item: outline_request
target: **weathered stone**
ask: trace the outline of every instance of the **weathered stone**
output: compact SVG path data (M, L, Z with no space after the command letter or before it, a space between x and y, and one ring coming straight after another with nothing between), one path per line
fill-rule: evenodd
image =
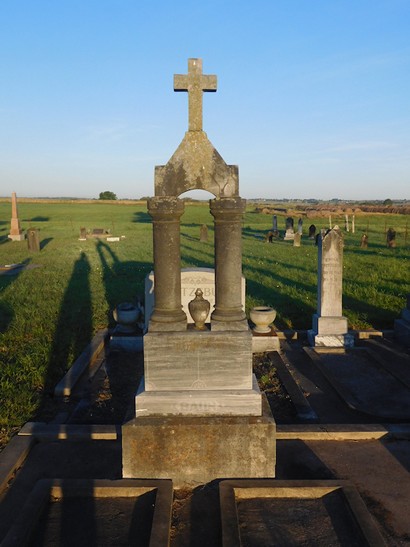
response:
M246 201L239 197L210 200L210 212L214 216L215 230L215 262L216 266L215 289L215 309L211 315L211 321L220 321L227 322L242 321L246 319L241 300L242 268L242 216L245 210Z
M155 301L155 307L151 319L151 330L162 330L165 325L175 330L186 330L186 314L182 311L181 302L180 250L180 218L184 210L184 203L176 197L153 197L148 202L148 211L153 220L154 269L156 278Z
M203 242L208 242L208 228L206 224L203 224L200 229L200 241Z
M298 232L294 234L293 245L295 247L300 247L301 245L301 234Z
M11 200L12 206L11 226L10 233L8 236L9 239L13 241L21 241L25 239L25 237L20 225L20 222L18 216L17 204L17 200L16 193L13 191Z
M317 312L313 317L313 330L308 332L311 345L335 346L353 345L353 338L348 333L348 326L347 319L342 316L342 288L343 266L343 237L338 226L336 226L318 239L319 244L318 255L318 299Z
M367 234L363 234L361 238L360 247L364 249L367 249L368 247L368 238Z
M313 224L309 226L309 233L308 235L309 239L315 239L316 233L316 226Z
M299 218L298 223L298 234L302 235L303 233L303 219L301 218Z
M189 301L195 296L195 289L200 288L203 292L203 296L211 303L211 311L206 319L206 323L210 323L211 319L211 313L215 304L215 270L211 268L183 268L181 271L181 296L182 310L186 313L188 324L192 324L193 320L189 313L188 306ZM148 330L149 321L154 307L155 295L155 279L154 272L150 272L145 279L145 330ZM245 304L246 280L242 274L241 279L241 304L244 310Z
M288 217L285 222L286 228L284 239L285 240L293 240L294 238L294 222L292 217Z
M275 435L276 424L265 404L263 416L210 417L138 417L122 426L123 477L155 478L171 478L176 488L189 484L204 484L221 477L252 477L275 477L276 447Z
M165 391L231 389L252 389L252 335L250 331L244 332L218 332L189 330L185 332L166 333L148 332L144 337L145 390L150 391Z
M28 250L34 252L38 252L40 251L39 230L34 228L29 228L27 231L27 236Z

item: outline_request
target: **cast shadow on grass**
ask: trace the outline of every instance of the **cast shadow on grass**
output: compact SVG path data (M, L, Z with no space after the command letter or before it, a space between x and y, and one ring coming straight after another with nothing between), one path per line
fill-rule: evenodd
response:
M40 250L42 250L55 238L44 238L40 243Z
M46 222L50 220L50 217L41 216L37 216L29 219L23 219L23 222Z
M152 223L152 219L150 215L146 212L139 211L132 214L134 215L133 222L136 223L145 223L150 224Z
M53 390L56 382L62 378L74 361L81 353L91 340L93 335L92 310L91 292L89 279L90 271L90 266L86 253L82 252L74 264L72 272L63 296L57 320L50 352L48 366L45 374L43 398L47 398Z
M129 261L121 262L116 254L112 249L109 244L99 239L96 243L96 249L101 262L103 275L103 281L106 298L108 304L107 319L107 324L113 326L113 321L112 312L117 305L122 302L128 302L135 303L144 299L138 295L138 291L142 292L144 288L144 283L145 277L152 269L152 264L144 262Z
M9 272L3 272L0 275L0 294L4 295L5 289L13 283L19 276L24 270L24 267L28 265L31 259L28 258L21 262L22 267L17 269L10 270ZM0 303L0 333L4 333L8 328L11 322L14 317L14 310L2 297L2 301Z

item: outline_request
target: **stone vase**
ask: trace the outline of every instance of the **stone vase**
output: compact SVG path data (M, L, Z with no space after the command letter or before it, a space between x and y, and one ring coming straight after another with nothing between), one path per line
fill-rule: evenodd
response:
M188 308L191 315L195 323L194 329L198 330L206 330L205 322L210 310L210 302L203 298L203 292L199 287L195 292L195 298L188 303Z
M113 316L115 320L118 324L118 331L125 333L131 333L135 331L136 327L140 314L140 309L135 305L131 303L126 302L120 304L115 308L113 312Z
M252 321L255 325L253 331L257 333L271 333L271 325L275 319L277 314L276 310L270 307L262 306L253 307L250 311L250 317Z

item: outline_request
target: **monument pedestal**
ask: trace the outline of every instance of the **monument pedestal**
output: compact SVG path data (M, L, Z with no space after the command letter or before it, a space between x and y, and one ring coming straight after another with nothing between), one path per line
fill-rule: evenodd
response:
M124 478L165 478L172 479L175 487L198 484L204 484L219 478L275 478L276 448L276 425L265 398L262 416L208 417L138 417L122 425L122 457Z
M320 316L314 313L313 318L313 329L308 330L308 339L311 346L328 347L354 347L354 336L348 333L348 325L347 318L343 316L336 316L334 317Z
M13 241L24 241L25 239L25 234L23 233L18 234L14 234L10 233L7 238Z

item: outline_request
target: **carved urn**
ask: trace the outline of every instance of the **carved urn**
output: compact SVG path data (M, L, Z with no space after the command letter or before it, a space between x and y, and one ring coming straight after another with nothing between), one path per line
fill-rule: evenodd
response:
M141 311L139 306L137 306L131 303L126 302L120 304L115 308L113 312L113 316L118 325L117 331L125 333L133 333L136 329L137 322L140 316Z
M199 287L195 292L195 298L188 303L188 308L191 315L195 323L194 328L197 330L206 330L205 322L210 310L210 302L203 298L203 292Z
M255 325L253 331L257 333L271 333L271 325L275 319L277 314L276 310L270 307L262 306L253 307L250 311L250 317L252 321Z

